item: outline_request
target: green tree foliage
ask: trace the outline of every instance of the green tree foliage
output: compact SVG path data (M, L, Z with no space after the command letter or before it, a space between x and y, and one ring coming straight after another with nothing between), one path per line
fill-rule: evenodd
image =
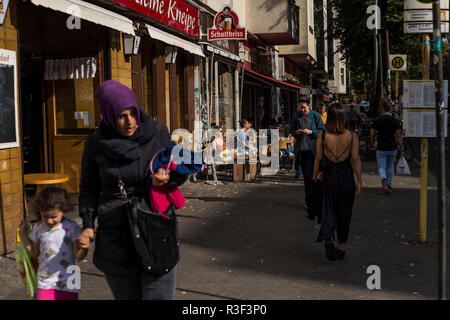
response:
M367 28L366 22L369 16L366 11L369 6L375 4L375 0L334 0L331 1L335 14L333 21L333 29L328 35L340 40L340 46L338 49L346 60L351 71L352 78L351 83L352 87L356 92L361 93L363 89L364 81L369 79L374 68L374 31ZM403 0L383 0L379 1L382 11L382 30L378 31L384 33L386 29L389 34L389 49L391 54L407 54L408 58L407 67L407 72L400 72L400 80L405 79L421 79L422 75L422 36L415 34L403 34ZM442 45L444 74L444 79L450 79L450 45L445 37ZM433 66L430 66L430 78L433 79L434 73ZM386 52L384 52L382 58L384 64L386 60ZM394 75L392 74L392 84L394 84ZM402 87L400 81L400 91Z

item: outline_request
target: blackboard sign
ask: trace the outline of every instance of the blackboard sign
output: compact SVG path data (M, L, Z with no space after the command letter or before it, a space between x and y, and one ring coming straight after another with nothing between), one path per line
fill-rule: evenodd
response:
M18 111L17 86L16 53L12 51L0 49L0 149L19 147L18 128Z

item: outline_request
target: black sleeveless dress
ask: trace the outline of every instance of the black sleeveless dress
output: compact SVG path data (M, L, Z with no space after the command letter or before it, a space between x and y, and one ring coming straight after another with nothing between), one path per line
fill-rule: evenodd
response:
M320 242L334 239L334 234L337 230L337 238L339 243L345 243L347 242L353 207L355 196L356 187L353 170L351 163L351 149L353 142L353 133L352 136L352 141L341 155L342 156L350 147L350 153L347 159L339 162L332 161L323 154L327 161L327 166L323 174L323 185L322 216L321 227L317 241ZM341 157L337 157L324 143L324 145L334 157L336 161Z

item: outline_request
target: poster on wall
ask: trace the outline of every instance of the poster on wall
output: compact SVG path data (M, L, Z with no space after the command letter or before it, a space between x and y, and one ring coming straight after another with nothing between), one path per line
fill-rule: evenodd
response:
M3 25L6 15L9 3L9 0L0 0L0 25Z
M17 84L16 53L13 51L0 49L0 149L19 147L18 120L18 107Z
M222 7L222 10L217 13L214 20L214 24L212 28L208 28L208 41L217 40L247 40L247 32L246 28L241 28L239 25L239 19L237 14L232 10L232 6L227 4Z

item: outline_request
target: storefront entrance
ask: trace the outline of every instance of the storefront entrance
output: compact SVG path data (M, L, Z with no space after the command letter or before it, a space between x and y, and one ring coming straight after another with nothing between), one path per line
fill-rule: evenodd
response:
M81 29L69 30L66 25L68 15L22 2L19 7L20 53L20 79L21 87L24 160L24 173L33 173L48 172L63 173L69 176L69 181L63 185L70 193L78 193L81 170L81 159L86 137L95 130L100 118L94 92L103 79L103 58L107 42L107 28L82 20Z
M44 131L45 107L42 103L43 82L41 69L43 71L43 58L39 55L22 51L20 58L21 91L22 111L22 116L23 150L24 174L39 172L45 172L48 167L46 144L44 144Z

